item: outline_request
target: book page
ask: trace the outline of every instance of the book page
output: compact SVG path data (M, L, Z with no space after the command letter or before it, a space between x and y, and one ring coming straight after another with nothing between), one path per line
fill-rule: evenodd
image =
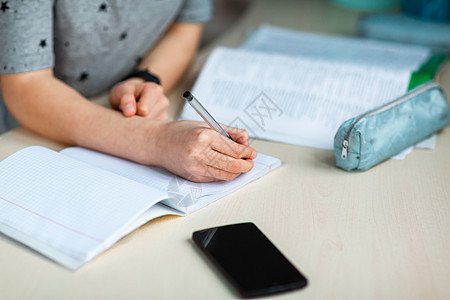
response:
M23 243L32 247L69 268L76 268L96 255L108 248L125 234L134 229L130 225L141 225L136 220L152 206L168 196L165 192L138 183L101 169L96 168L46 148L34 146L20 150L0 163L0 230ZM153 218L168 213L157 209L156 214L151 214Z
M335 133L342 122L361 113L399 97L407 90L411 73L407 70L394 70L377 66L362 66L322 60L313 60L301 57L296 57L237 49L217 48L212 53L194 85L193 93L202 104L218 121L229 125L246 129L252 137L333 150L333 141ZM202 120L189 105L185 105L179 119Z
M24 244L48 257L66 267L70 269L75 270L79 268L93 257L99 254L99 250L91 252L87 259L81 259L72 255L71 253L61 251L56 247L54 247L45 240L41 239L38 237L29 235L15 228L0 222L0 232ZM147 210L131 223L125 227L121 235L124 236L151 220L166 215L181 215L180 212L171 209L164 205L158 203Z
M166 170L160 168L141 165L130 161L80 147L70 147L61 151L62 154L114 173L140 183L159 190L169 196L161 203L185 213L190 213L205 206L210 203L226 195L252 181L260 177L281 165L281 161L277 158L259 153L256 159L254 159L254 167L250 172L242 174L231 181L226 181L207 183L197 183L189 181L173 174Z
M263 25L259 27L241 47L243 49L296 56L300 56L306 58L333 61L338 61L342 63L372 66L387 66L391 69L404 69L412 71L418 69L427 59L431 53L429 48L423 46L411 45L365 38L354 38L311 33L287 29L269 25Z

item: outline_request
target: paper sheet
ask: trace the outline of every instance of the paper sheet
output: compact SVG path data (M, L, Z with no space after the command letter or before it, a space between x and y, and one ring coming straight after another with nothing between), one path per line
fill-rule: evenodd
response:
M380 40L365 38L367 39L345 37L317 34L292 30L265 24L261 26L245 41L241 47L243 49L297 56L313 59L322 59L369 66L388 66L392 69L415 71L426 61L431 54L431 48L418 45L408 45ZM425 141L407 149L391 158L399 160L405 159L407 155L411 152L413 148L434 149L436 138L432 139L430 138Z
M394 70L377 66L352 65L324 60L311 60L305 58L238 49L216 48L209 58L193 88L193 93L205 107L219 122L245 128L251 136L259 138L327 149L333 149L334 134L342 122L377 106L390 101L402 95L408 87L410 75L409 70ZM179 118L201 120L195 111L186 104Z
M72 262L58 261L69 267L74 267L73 261L85 262L110 246L124 235L123 230L149 208L161 200L167 198L166 193L105 171L94 168L80 161L71 159L51 150L41 147L30 147L17 152L0 163L0 230L6 233L9 228L20 232L22 237L30 237L20 240L18 235L12 237L30 246L40 244L64 254L63 256L54 256L50 253L44 253L57 261L66 255L72 257Z
M409 45L373 39L356 38L318 34L287 29L269 25L262 25L245 41L241 47L243 49L290 55L295 56L301 56L305 58L334 61L370 66L387 66L392 69L416 70L430 56L430 49L423 46L413 45Z

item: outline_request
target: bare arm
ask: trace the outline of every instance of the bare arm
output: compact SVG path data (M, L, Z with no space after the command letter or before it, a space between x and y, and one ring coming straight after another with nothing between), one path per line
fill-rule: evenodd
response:
M168 101L164 94L169 92L179 80L186 70L195 56L203 28L202 24L173 23L169 28L157 45L146 56L139 65L137 69L145 69L158 76L161 80L163 90L154 83L144 83L143 79L134 78L117 84L112 90L110 94L110 102L112 107L121 109L125 116L131 116L136 114L158 119L166 119L165 111L168 105Z
M9 110L22 125L44 136L63 143L84 146L124 157L127 151L127 145L142 141L131 140L129 132L138 132L142 126L137 118L124 119L120 113L93 103L89 101L73 89L54 77L51 69L1 76L1 81L4 100ZM144 158L137 153L132 153L131 159L142 162ZM136 140L140 135L133 135Z
M8 109L22 125L42 135L67 144L74 144L122 157L144 164L160 166L188 179L198 181L231 180L242 172L248 172L253 166L252 158L256 157L256 153L248 144L248 137L245 131L231 131L232 137L241 144L226 139L200 122L185 121L181 122L160 121L136 116L125 119L119 112L98 105L89 101L64 83L55 78L51 69L11 75L1 75L2 92ZM214 161L207 158L214 157ZM249 158L244 160L239 158Z

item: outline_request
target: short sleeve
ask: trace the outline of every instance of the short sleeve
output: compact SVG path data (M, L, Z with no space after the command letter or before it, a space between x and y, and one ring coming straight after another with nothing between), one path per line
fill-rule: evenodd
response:
M203 23L211 19L212 15L212 5L211 0L185 0L181 8L180 12L175 21L183 23Z
M13 0L9 1L0 1L0 74L9 74L26 72L49 68L54 66L53 41L53 1L49 0Z

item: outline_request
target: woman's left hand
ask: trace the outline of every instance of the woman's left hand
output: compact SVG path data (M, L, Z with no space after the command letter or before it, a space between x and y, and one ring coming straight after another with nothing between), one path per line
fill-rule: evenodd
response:
M129 79L118 83L111 89L109 97L111 106L116 109L120 109L126 117L130 117L136 115L150 118L158 120L167 120L167 108L170 102L164 94L162 86L153 82L147 82L139 78L131 78Z

